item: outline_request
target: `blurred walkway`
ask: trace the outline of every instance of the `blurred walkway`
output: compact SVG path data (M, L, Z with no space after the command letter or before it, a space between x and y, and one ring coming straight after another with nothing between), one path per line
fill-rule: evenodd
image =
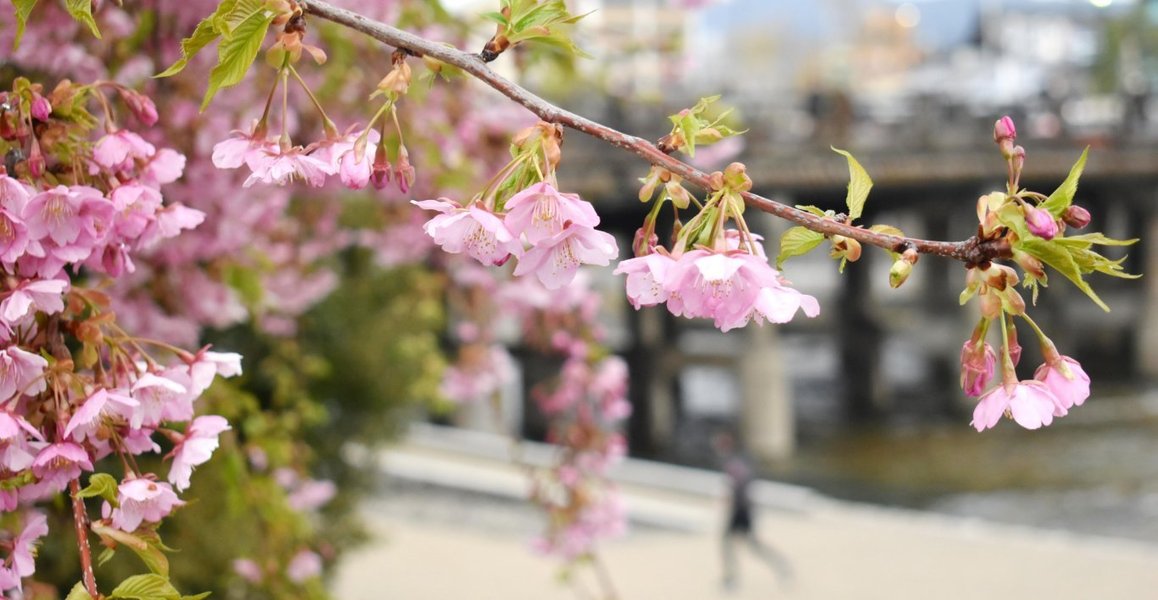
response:
M616 473L630 509L634 527L627 537L605 544L603 555L624 600L704 600L716 598L884 599L1131 599L1158 598L1158 545L1029 529L909 511L877 508L832 500L798 487L763 483L757 490L759 536L789 556L796 571L796 580L786 587L742 547L740 586L730 593L720 586L719 524L723 517L722 482L714 473L632 460ZM521 475L502 460L506 449L500 440L420 427L408 442L386 453L383 466L392 479L382 497L367 504L364 511L376 539L347 557L332 586L340 600L406 599L543 600L582 598L557 580L557 562L530 554L527 543L538 527L537 514L519 500L525 487ZM550 450L532 447L527 455L542 461Z

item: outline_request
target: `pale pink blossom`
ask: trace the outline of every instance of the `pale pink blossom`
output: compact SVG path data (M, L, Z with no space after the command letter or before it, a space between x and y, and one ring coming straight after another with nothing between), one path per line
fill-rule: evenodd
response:
M513 362L505 347L496 344L487 348L477 348L469 352L464 351L458 362L445 369L439 390L442 396L459 403L481 402L490 399L512 380L514 373Z
M17 180L5 175L0 175L0 208L7 211L12 215L21 215L30 198L35 192Z
M547 182L540 182L520 191L505 202L506 215L503 222L515 237L523 235L532 246L561 233L568 224L589 228L593 228L599 224L600 220L592 205L575 194L560 193Z
M511 255L521 252L522 246L495 214L475 204L465 207L444 198L436 200L412 201L414 205L425 210L433 210L441 213L428 221L423 227L426 232L444 251L455 254L464 253L484 264L491 265L502 265Z
M227 378L242 374L241 354L230 352L225 353L203 350L197 354L194 361L189 368L191 383L190 393L198 396L209 387L215 376L219 375Z
M70 480L77 478L84 471L92 471L93 467L88 452L78 445L71 442L58 442L45 447L38 453L31 466L33 474L39 479L38 488L39 492L64 490Z
M677 262L666 253L656 253L621 261L615 270L614 274L626 274L626 293L629 300L636 309L646 306L654 306L666 302L670 296L670 292L665 286L669 272Z
M27 227L24 222L6 209L0 209L0 262L13 263L25 253L29 243L29 239Z
M316 552L304 549L296 553L291 559L287 565L286 570L286 574L289 579L295 583L301 583L309 579L320 576L322 571L322 561L320 556Z
M138 478L122 482L118 487L118 497L119 507L112 509L110 518L113 526L125 532L132 532L137 530L143 522L157 523L170 514L173 509L184 504L177 496L169 484L142 478Z
M607 233L573 223L555 235L541 240L518 259L519 263L514 272L514 276L524 276L532 274L549 290L559 289L569 284L575 276L581 264L605 266L618 256L618 248L614 237Z
M265 578L258 564L251 559L245 558L237 558L232 563L233 570L236 574L246 581L252 584L258 584Z
M260 157L248 163L252 170L251 175L243 182L243 187L249 187L256 183L275 185L282 185L299 178L313 187L321 187L328 177L336 172L329 163L309 155L300 147L285 149L276 147L262 149Z
M189 376L179 370L168 369L160 373L145 373L131 386L131 396L139 402L138 406L132 409L129 415L131 429L138 429L144 426L153 427L158 425L163 421L185 421L193 417L192 398L188 393Z
M1082 405L1090 394L1090 379L1081 366L1076 360L1066 356L1061 356L1055 361L1039 366L1035 373L1035 379L1042 382L1054 395L1059 401L1059 406L1064 409Z
M286 503L292 509L299 512L314 511L327 503L337 494L337 487L332 481L308 479L297 485L286 497Z
M20 394L36 394L45 389L46 385L42 374L48 365L47 360L40 356L24 350L16 346L11 346L0 351L0 402L5 402Z
M57 279L39 280L27 279L20 282L0 303L0 318L4 324L12 324L24 317L34 308L38 311L48 314L54 314L63 310L64 306L63 294L70 284L67 280Z
M746 324L751 317L762 289L778 285L777 274L765 259L741 252L710 252L706 250L694 250L684 254L669 272L666 286L672 294L666 306L677 316L713 318L716 326L725 331ZM777 317L782 316L775 304L776 297L771 297L761 306L770 313L764 317Z
M276 140L266 139L258 140L251 135L236 130L232 132L231 137L216 144L212 153L212 162L218 169L232 169L237 168L244 164L253 169L265 159L265 151L277 152L277 144Z
M12 551L10 557L12 571L19 578L28 577L35 573L34 545L44 536L48 533L47 517L42 513L32 511L28 516L23 528L12 543Z
M219 434L231 428L225 418L214 415L196 417L185 431L182 441L177 444L171 454L173 461L167 479L182 491L189 487L191 475L194 467L207 462L219 444Z
M121 393L101 388L89 396L77 411L71 417L64 431L64 436L78 442L82 442L89 438L95 437L96 432L105 420L113 416L119 416L131 413L140 404L134 399Z
M93 160L104 168L112 170L118 170L128 161L135 159L147 159L153 156L156 151L155 147L141 138L138 134L125 130L120 130L114 133L105 135L95 145L93 149Z
M34 449L29 443L29 439L43 440L41 434L21 416L0 410L0 468L13 472L18 472L30 467L34 460Z
M156 153L145 167L142 173L141 180L154 187L174 182L180 178L184 171L186 163L186 156L170 148L163 148Z
M971 424L979 432L995 426L1002 416L1007 413L1020 425L1027 429L1036 429L1051 424L1054 416L1065 416L1066 410L1059 399L1041 381L1031 380L998 385L982 396L974 412Z
M819 304L815 297L802 293L795 289L790 287L781 280L772 285L761 289L758 295L753 308L753 315L756 321L762 325L765 318L770 322L780 324L789 322L799 310L810 318L816 317L820 311Z

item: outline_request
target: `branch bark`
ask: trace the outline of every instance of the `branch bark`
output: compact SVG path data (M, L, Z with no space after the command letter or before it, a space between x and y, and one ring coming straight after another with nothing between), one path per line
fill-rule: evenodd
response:
M418 56L427 56L458 68L526 108L543 120L582 132L640 157L649 163L666 169L699 187L710 191L709 175L663 152L648 140L627 134L558 107L496 73L479 56L431 41L320 0L298 0L307 13L352 29L390 46L404 49ZM938 255L962 261L968 264L980 264L993 259L1010 257L1008 243L982 241L977 237L955 242L902 237L874 232L867 229L823 218L754 193L746 192L742 195L749 206L826 235L839 235L892 251L900 251L909 245L922 254Z

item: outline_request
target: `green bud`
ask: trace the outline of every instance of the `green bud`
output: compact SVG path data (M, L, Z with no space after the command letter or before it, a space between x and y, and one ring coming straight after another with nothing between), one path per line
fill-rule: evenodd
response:
M913 264L904 259L900 259L895 261L890 269L889 276L889 283L892 288L898 288L904 284L913 270Z

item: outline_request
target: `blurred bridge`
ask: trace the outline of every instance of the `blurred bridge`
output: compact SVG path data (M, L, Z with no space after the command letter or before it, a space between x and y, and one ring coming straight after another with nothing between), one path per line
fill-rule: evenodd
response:
M950 261L925 258L900 291L887 288L888 256L870 250L842 276L820 248L810 256L788 262L784 273L803 291L817 296L823 308L820 318L732 333L725 337L706 323L673 318L661 308L636 312L621 302L616 308L625 323L622 350L631 365L634 413L630 429L633 452L694 463L709 455L710 433L720 427L739 427L753 451L767 458L789 455L798 436L822 435L865 420L952 419L966 423L973 404L957 390L959 351L977 319L976 307L957 308L964 273ZM965 239L976 231L975 200L982 194L1004 187L1005 165L991 142L973 133L962 137L960 126L942 138L896 134L877 129L864 150L852 134L842 145L856 155L876 182L861 223L893 223L912 236L936 239ZM1021 140L1029 152L1022 184L1043 193L1051 192L1064 178L1086 144L1092 147L1076 200L1095 216L1091 228L1119 238L1142 238L1125 263L1129 273L1158 273L1158 235L1158 138L1111 143L1107 137L1089 136L1083 139ZM1094 379L1097 395L1123 383L1158 377L1158 287L1147 278L1136 282L1094 275L1090 280L1114 312L1106 315L1058 275L1032 312L1062 350L1083 362ZM738 160L747 163L758 193L786 202L842 210L848 175L846 161L815 141L789 145L769 131L753 128ZM567 137L562 186L595 201L625 250L646 212L635 196L646 164L575 133ZM764 232L772 255L785 225L762 215L748 215L755 230ZM1021 338L1026 350L1022 375L1028 377L1041 358L1027 330ZM654 139L666 132L632 126L637 119L622 119L621 128Z

